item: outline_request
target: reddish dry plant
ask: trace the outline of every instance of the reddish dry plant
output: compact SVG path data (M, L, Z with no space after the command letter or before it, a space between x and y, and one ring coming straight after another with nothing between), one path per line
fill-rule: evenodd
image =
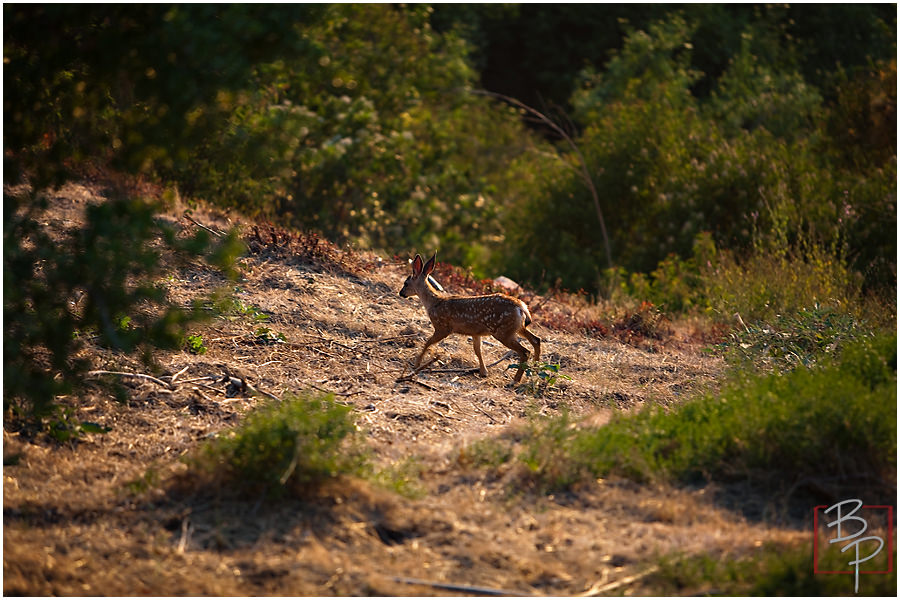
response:
M644 301L636 311L627 313L612 326L613 337L627 343L634 345L639 345L649 340L662 341L673 333L662 324L667 320L664 314L651 302Z
M471 271L446 263L437 263L435 269L434 276L441 285L458 293L462 293L474 295L483 295L498 292L509 293L495 285L491 279L478 279L474 277Z
M311 231L299 232L290 230L267 223L252 226L252 234L247 236L246 241L251 252L255 254L269 253L281 258L295 258L306 264L316 265L326 271L334 273L347 273L356 275L370 270L373 265L363 254L342 250L335 244L321 237L317 232Z
M260 323L250 315L231 315L191 329L208 344L203 356L180 350L160 351L153 356L165 385L135 377L98 381L84 393L59 400L79 419L113 429L57 448L4 428L4 594L9 595L428 595L441 591L396 580L393 576L446 583L460 582L547 595L584 595L616 581L638 594L654 592L629 581L643 569L648 539L665 552L741 553L759 539L797 539L797 532L739 520L697 492L608 480L590 480L572 501L531 497L525 489L510 502L520 471L487 471L455 460L474 440L521 439L535 414L592 419L583 426L597 426L619 411L632 411L651 403L669 407L718 382L723 362L698 351L698 345L674 346L664 359L614 339L586 338L580 331L605 331L609 310L575 295L522 293L538 326L546 331L547 357L573 376L550 398L534 398L506 385L509 378L493 369L488 379L463 374L473 366L468 343L450 340L442 349L444 365L413 381L404 377L428 326L419 303L403 300L397 292L408 269L405 259L376 269L377 257L340 248L310 233L301 234L244 219L250 254L246 259L240 302L269 317L263 327L284 336L280 343L258 343ZM182 460L268 402L265 396L234 395L229 386L232 376L276 397L312 388L351 406L374 463L392 489L418 490L425 498L412 499L382 490L380 483L341 477L308 496L248 500L235 490L204 486ZM215 292L225 279L200 263L173 266L166 288L171 301L188 305ZM79 223L85 206L102 198L73 187L50 199L49 224ZM138 374L147 368L138 358L87 344L83 355L95 369ZM451 292L484 293L494 289L461 269L443 265L437 277ZM199 221L222 230L233 221L200 206L193 213ZM184 208L171 206L166 218L178 220ZM495 346L485 351L498 359L505 349Z

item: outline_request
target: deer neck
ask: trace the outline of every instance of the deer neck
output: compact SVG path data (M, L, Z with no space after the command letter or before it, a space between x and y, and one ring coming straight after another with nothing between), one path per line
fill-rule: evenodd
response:
M430 314L434 306L439 303L442 296L442 294L433 287L426 277L418 290L418 294L417 294L426 310L426 312Z

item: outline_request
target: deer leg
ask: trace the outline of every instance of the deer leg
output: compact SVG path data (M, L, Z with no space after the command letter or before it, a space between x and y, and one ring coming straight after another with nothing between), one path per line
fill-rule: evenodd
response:
M423 349L417 358L414 365L413 370L415 372L417 371L429 347L447 337L452 332L448 331L440 331L436 330L434 334L427 340Z
M487 377L487 371L482 357L481 336L473 335L472 338L473 348L478 359L480 367L479 370L482 377Z
M520 344L516 338L515 332L503 337L493 336L500 342L517 353L520 359L519 364L520 364L513 381L514 383L518 383L521 379L524 372L524 365L527 363L529 352L525 347Z
M534 348L534 352L533 361L537 363L540 359L541 347L541 339L523 327L520 333L525 337Z

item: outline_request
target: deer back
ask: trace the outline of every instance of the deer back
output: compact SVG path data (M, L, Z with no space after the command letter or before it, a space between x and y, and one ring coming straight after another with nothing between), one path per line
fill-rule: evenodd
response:
M531 322L531 317L526 305L522 301L507 295L500 293L480 296L469 296L449 295L437 298L427 312L435 328L469 335L489 335L517 331Z

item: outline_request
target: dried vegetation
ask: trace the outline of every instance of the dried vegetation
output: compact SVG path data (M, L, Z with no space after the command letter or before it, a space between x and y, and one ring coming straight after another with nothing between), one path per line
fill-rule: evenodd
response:
M722 361L703 352L705 340L684 323L662 323L647 306L626 314L561 293L539 296L523 291L546 349L544 359L569 376L538 396L511 387L504 347L485 341L489 378L479 378L468 340L454 335L435 347L436 361L415 377L409 377L411 363L431 329L418 300L400 298L397 292L409 268L404 256L390 260L342 249L314 235L291 233L266 224L242 225L249 251L228 308L190 332L201 337L205 351L159 353L153 379L96 373L87 394L60 400L83 418L112 429L63 446L23 434L10 422L4 427L4 593L32 595L348 595L471 594L486 589L547 595L647 592L643 576L657 555L674 552L737 556L766 542L786 543L803 539L804 531L751 521L716 504L712 488L690 490L612 480L593 481L564 496L536 496L513 486L517 474L473 469L461 451L476 440L511 434L535 416L567 413L584 424L601 425L613 412L633 410L649 402L671 405L696 392L716 387ZM182 458L274 396L307 391L328 392L350 407L377 469L412 469L418 494L400 495L363 478L340 477L289 498L248 497L224 486L198 484ZM186 305L229 284L219 273L199 264L173 264L166 283L170 298ZM70 186L55 198L47 227L60 230L76 225L84 204L99 201L100 188ZM86 355L95 371L136 374L147 370L135 358L89 346ZM173 205L168 216L188 230L201 226L217 231L231 226L229 216ZM462 293L489 292L494 284L441 264L435 275L446 289Z

